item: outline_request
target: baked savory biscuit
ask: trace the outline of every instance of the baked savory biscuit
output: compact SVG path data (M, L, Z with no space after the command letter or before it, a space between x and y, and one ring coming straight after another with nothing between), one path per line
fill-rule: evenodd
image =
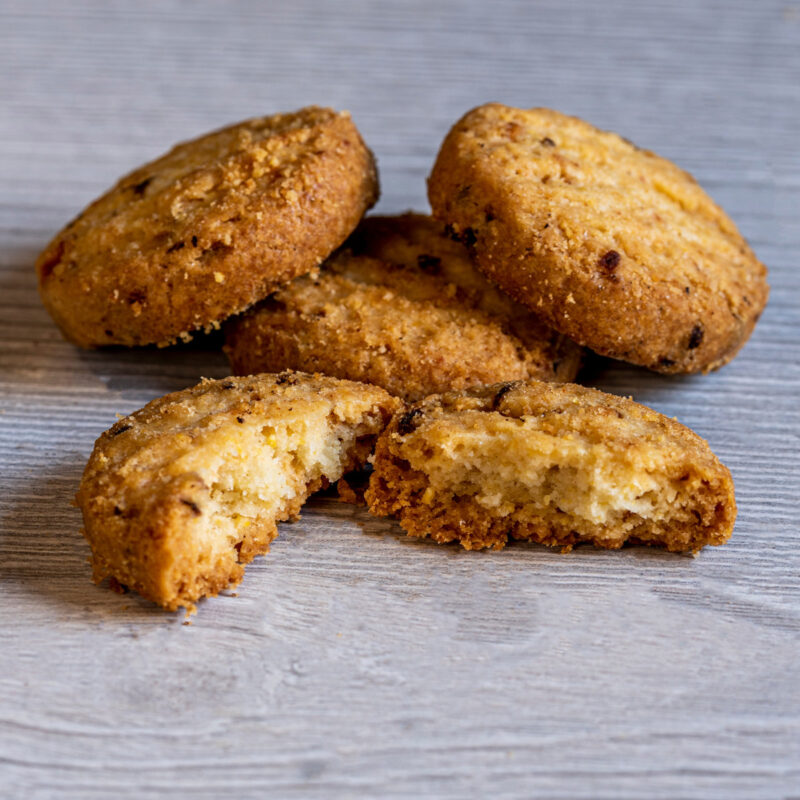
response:
M729 362L749 336L767 300L766 270L728 217L688 174L668 161L581 120L546 109L521 110L491 103L468 112L446 136L428 183L432 211L471 247L478 266L499 286L542 316L549 325L597 352L667 373L707 371Z
M425 216L410 214L397 217L374 217L365 219L343 249L317 273L297 279L227 326L227 351L234 374L245 374L289 368L313 371L374 383L407 400L417 400L432 393L507 380L533 377L550 380L573 380L579 366L581 348L543 324L535 315L490 285L472 264L465 247L446 236L442 225Z
M36 265L43 303L66 337L80 346L166 344L189 337L192 331L216 327L220 321L260 300L281 283L313 269L348 236L379 194L375 162L348 114L311 106L296 112L248 120L178 145L165 155L127 175L57 235L40 256Z
M626 541L662 545L672 551L695 551L708 544L720 545L729 538L737 515L731 473L718 461L704 440L679 423L633 401L572 384L560 385L532 381L505 383L464 392L433 396L397 414L378 440L367 498L372 514L395 515L410 536L429 536L439 542L460 541L466 549L503 547L509 536L568 548L582 540L604 548L620 548Z
M82 511L96 581L109 576L168 609L193 606L195 601L241 581L245 564L266 551L277 534L276 523L294 517L310 493L339 479L344 472L364 465L378 435L399 403L382 389L332 378L289 373L204 381L194 387L159 398L113 426L99 438L87 465L76 500Z

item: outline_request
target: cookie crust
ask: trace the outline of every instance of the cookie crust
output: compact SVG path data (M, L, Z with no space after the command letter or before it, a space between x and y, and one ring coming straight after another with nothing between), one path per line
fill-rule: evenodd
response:
M468 112L445 137L427 185L434 215L448 224L472 249L478 266L499 286L542 316L549 325L599 353L667 373L707 372L730 361L748 338L768 298L767 273L733 223L684 170L612 133L602 131L579 119L546 109L522 110L491 103Z
M724 544L732 532L736 511L732 478L703 439L681 424L631 400L576 385L531 381L499 384L465 392L433 396L398 413L377 442L367 500L372 514L396 516L408 534L444 542L458 541L467 549L502 548L510 537L566 548L583 541L614 550L627 542L661 545L672 551L695 551L704 546Z
M206 380L194 387L162 397L114 425L99 438L86 467L76 499L84 518L84 534L90 544L95 581L110 577L168 609L193 606L198 599L240 582L246 564L269 549L280 521L295 518L309 494L339 479L344 472L364 465L378 435L400 403L380 388L332 378L286 372L276 375Z
M290 368L318 372L380 385L395 395L412 401L433 393L507 380L533 377L557 381L573 380L580 365L581 349L571 341L544 325L534 314L492 286L473 265L464 246L447 236L441 224L424 215L408 214L395 217L367 217L342 249L316 274L299 278L278 290L272 297L226 326L226 351L235 375Z
M166 344L191 337L192 331L217 327L222 320L256 302L282 283L315 267L344 241L379 195L375 161L348 114L311 106L300 111L248 120L178 145L162 157L133 171L88 207L54 238L35 263L43 303L67 339L81 346Z

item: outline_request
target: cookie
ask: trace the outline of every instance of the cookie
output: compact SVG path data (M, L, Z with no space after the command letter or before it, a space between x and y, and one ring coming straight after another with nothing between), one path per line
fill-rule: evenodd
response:
M500 287L542 316L549 325L596 352L666 373L706 372L727 363L747 340L768 298L767 273L733 223L687 173L668 161L581 120L546 109L521 110L491 103L468 112L446 136L428 182L432 212L469 245L481 270Z
M701 437L677 422L631 400L572 384L560 385L531 381L505 383L464 392L433 396L398 413L378 440L367 499L372 514L398 516L401 525L411 536L429 536L439 542L459 541L467 549L503 547L509 537L567 548L582 540L603 548L620 548L626 541L663 546L672 551L696 551L705 545L722 545L732 533L736 512L732 478Z
M363 221L344 249L328 261L317 275L301 277L278 290L272 297L226 327L226 349L234 374L245 374L289 368L313 371L378 384L397 396L414 401L428 394L506 380L534 377L560 381L573 379L579 367L581 351L574 343L544 325L536 316L490 285L472 264L465 248L445 234L442 226L427 216L409 214L397 217L372 217Z
M58 234L39 257L36 266L43 303L66 337L79 346L167 344L191 337L191 331L213 329L227 317L250 306L285 281L313 269L344 241L379 195L375 162L348 114L311 106L296 112L248 120L178 145L165 155L127 175Z
M162 397L114 425L98 439L81 481L76 500L83 513L84 533L90 544L95 581L109 576L166 608L191 607L203 596L213 595L242 579L245 564L266 551L277 534L277 522L295 517L310 493L338 480L344 472L364 465L376 438L400 403L380 388L327 377L287 372L277 375L202 381L197 386Z

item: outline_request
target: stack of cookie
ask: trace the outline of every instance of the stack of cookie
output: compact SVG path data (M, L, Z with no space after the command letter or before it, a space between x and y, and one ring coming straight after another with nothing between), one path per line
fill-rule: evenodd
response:
M584 348L665 373L706 372L730 361L749 336L767 299L766 272L727 216L687 174L665 160L580 120L544 109L525 111L490 103L468 113L449 131L428 183L433 216L363 217L379 196L375 160L347 114L316 108L247 121L183 144L122 179L58 235L36 262L42 301L68 339L81 346L170 344L226 324L226 352L235 374L252 376L209 383L155 401L99 439L78 494L98 579L109 575L169 608L185 605L241 579L243 564L266 550L279 521L296 514L307 494L371 460L375 463L366 498L372 513L396 515L409 534L462 543L466 548L501 547L510 536L568 548L580 540L611 548L633 540L685 552L728 539L736 513L730 476L699 436L634 402L574 385Z

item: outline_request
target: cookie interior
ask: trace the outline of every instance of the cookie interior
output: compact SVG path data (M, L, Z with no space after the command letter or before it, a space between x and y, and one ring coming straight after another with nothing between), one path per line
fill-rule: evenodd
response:
M618 548L627 540L661 544L674 551L696 550L704 544L720 544L729 537L735 514L730 476L708 450L698 459L702 441L693 434L686 444L665 425L615 406L568 404L548 408L519 408L525 401L511 397L494 412L471 405L435 410L429 420L424 406L401 417L380 440L368 497L373 512L399 514L401 523L412 535L428 535L440 542L459 540L467 549L504 546L508 536L565 546L588 540L601 547Z
M285 392L265 405L260 396L246 398L231 407L219 399L192 409L185 402L153 419L137 420L136 415L120 422L106 434L105 445L122 448L129 436L129 449L117 455L101 447L92 458L96 465L103 458L115 465L95 479L85 479L77 500L83 509L97 579L108 575L168 608L189 607L200 597L215 593L241 579L245 564L266 550L277 534L277 522L295 517L308 495L365 462L377 436L394 408L392 399L380 390L364 387L365 393L338 400L323 394Z
M255 415L244 418L244 423L222 425L207 437L199 449L189 451L167 467L170 472L199 476L201 483L192 491L181 493L180 502L187 503L193 514L190 528L197 545L197 566L212 573L237 571L237 565L264 551L264 545L277 535L276 522L296 516L300 506L312 491L337 480L349 466L365 461L370 444L361 437L374 440L374 432L368 424L339 420L320 404L315 407L298 408L279 421L266 420ZM181 580L180 569L173 579Z

